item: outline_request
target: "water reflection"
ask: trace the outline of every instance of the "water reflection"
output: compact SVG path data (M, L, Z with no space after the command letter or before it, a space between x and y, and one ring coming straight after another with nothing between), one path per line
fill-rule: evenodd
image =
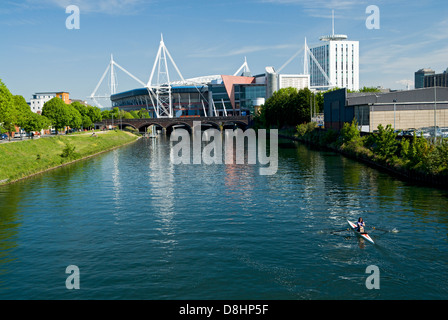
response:
M4 284L4 275L11 271L9 266L11 262L15 260L14 250L17 246L17 239L19 232L19 228L21 227L22 223L18 214L18 208L22 200L22 195L20 191L19 184L8 186L8 188L0 187L0 289Z
M115 203L115 207L116 211L114 212L119 212L121 209L122 200L120 196L122 186L120 180L120 164L119 160L120 152L118 149L112 150L113 154L113 166L112 171L113 193L113 199Z
M170 260L174 249L177 243L175 224L174 220L176 215L175 208L175 190L176 186L174 166L170 160L170 153L172 150L172 142L168 142L166 136L158 136L158 139L146 139L145 146L145 151L149 160L147 168L148 176L148 195L150 202L150 206L146 209L148 214L154 215L157 219L159 226L156 230L162 235L157 241L165 248L165 260Z

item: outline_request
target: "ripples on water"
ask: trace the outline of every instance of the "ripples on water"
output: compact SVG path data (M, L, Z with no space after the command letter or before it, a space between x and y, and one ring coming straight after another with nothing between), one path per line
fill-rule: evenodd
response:
M173 165L169 160L170 142L161 139L146 139L95 158L47 173L0 189L0 297L8 299L70 299L74 298L129 299L446 299L448 201L444 191L410 185L375 170L332 153L310 150L301 145L279 149L279 167L276 176L259 176L258 165ZM346 230L346 219L355 220L362 215L369 225L387 230L398 229L397 233L375 231L371 233L377 245L367 244ZM81 290L70 291L65 288L65 268L70 264L78 265L81 273ZM381 272L381 290L366 290L366 270L368 265L377 265Z

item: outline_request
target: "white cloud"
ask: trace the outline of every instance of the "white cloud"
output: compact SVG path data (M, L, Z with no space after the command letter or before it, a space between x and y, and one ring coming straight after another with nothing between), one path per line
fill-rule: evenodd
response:
M225 50L221 47L210 48L193 53L188 56L198 58L205 58L226 57L242 55L241 56L252 53L270 50L280 50L292 48L297 48L297 45L293 44L281 44L279 45L268 45L264 46L258 45L246 46L229 50Z
M367 1L362 1L356 0L358 1L352 0L354 1L348 0L343 1L335 0L316 0L312 1L306 0L260 0L263 2L267 3L290 4L300 5L306 8L333 9L347 9L362 4L367 3Z
M51 5L55 5L60 7L65 8L70 5L74 5L78 6L81 12L87 13L91 12L109 14L115 15L118 14L120 15L125 14L132 14L136 13L140 11L141 7L148 3L148 1L138 0L43 0L27 0L28 3L35 4L42 4L42 2Z

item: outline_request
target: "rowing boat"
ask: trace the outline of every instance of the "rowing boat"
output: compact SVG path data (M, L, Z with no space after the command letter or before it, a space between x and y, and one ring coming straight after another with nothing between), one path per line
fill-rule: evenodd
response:
M357 227L356 224L348 220L347 221L348 223L352 229L357 235L370 242L373 244L374 244L374 242L370 236L366 233L362 233L356 230Z

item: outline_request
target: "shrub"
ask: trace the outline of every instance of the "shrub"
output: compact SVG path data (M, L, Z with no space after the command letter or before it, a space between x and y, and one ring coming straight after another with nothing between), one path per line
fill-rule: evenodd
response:
M72 145L72 144L68 142L64 144L66 145L65 146L60 156L63 158L72 159L74 159L78 157L78 153L75 152L76 146Z
M385 128L380 124L378 127L378 133L374 137L374 143L373 150L380 160L392 160L395 155L397 155L397 152L399 144L397 140L397 135L391 125L389 123Z

